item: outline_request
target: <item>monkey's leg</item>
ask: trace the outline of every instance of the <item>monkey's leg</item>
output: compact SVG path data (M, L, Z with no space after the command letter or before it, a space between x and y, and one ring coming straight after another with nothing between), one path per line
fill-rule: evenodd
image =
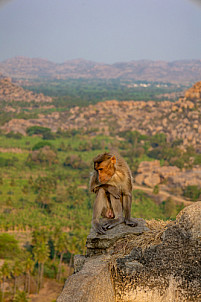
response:
M108 229L112 228L121 223L124 221L123 215L122 206L120 199L116 199L111 194L110 197L111 203L115 218L113 219L108 219L108 220L104 225L105 228Z
M94 204L93 211L92 226L95 231L100 234L105 234L105 227L100 224L99 219L104 208L107 208L107 197L104 189L102 188L100 188L97 193L96 198Z
M123 198L123 208L125 215L125 217L124 221L126 225L133 226L133 227L137 226L137 224L136 220L131 218L131 208L132 200L132 196L126 195L124 195Z

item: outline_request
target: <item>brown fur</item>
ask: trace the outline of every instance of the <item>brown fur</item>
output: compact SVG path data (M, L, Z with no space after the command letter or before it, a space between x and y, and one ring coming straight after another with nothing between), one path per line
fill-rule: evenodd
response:
M104 153L97 156L93 159L94 165L94 170L91 176L90 181L90 191L96 193L96 199L94 205L92 225L97 232L104 234L106 228L110 228L122 222L123 220L123 210L124 212L125 218L124 220L126 224L134 226L137 224L131 218L132 187L132 177L131 172L127 164L123 158L119 154L115 153ZM109 218L110 215L114 217L114 219L109 221L103 226L100 225L98 216L101 213L103 217ZM110 213L106 215L103 213Z

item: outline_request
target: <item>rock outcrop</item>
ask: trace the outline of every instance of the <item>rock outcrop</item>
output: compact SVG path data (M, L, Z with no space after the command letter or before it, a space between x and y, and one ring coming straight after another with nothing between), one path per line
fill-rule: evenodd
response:
M0 79L0 101L11 102L22 102L29 103L33 101L39 103L50 103L52 102L52 98L47 96L44 96L41 92L40 94L36 94L31 91L27 90L25 90L21 87L16 85L12 82L10 78L4 77L1 74Z
M146 102L140 101L120 101L114 100L97 103L96 105L90 105L86 107L80 107L76 106L65 112L56 112L42 116L37 119L28 120L29 125L37 125L51 128L52 132L60 128L64 131L74 129L81 129L85 131L91 131L96 134L103 133L107 135L117 135L123 131L137 131L143 134L151 136L160 133L164 133L169 141L181 140L184 148L190 145L194 146L197 150L201 150L201 128L200 124L201 120L201 82L198 82L186 92L185 97L175 102L166 101L160 102L150 101ZM13 131L15 127L17 132L26 133L27 121L20 119L10 121L0 128L6 132ZM21 125L19 130L19 125Z
M181 171L178 167L174 166L160 166L160 161L156 160L151 162L147 161L141 162L139 165L137 172L138 173L135 178L135 182L139 185L146 185L153 188L157 185L162 184L165 179L166 185L170 188L179 187L184 189L188 186L196 185L201 188L201 167L197 166L190 170L185 170Z
M192 100L201 99L201 82L197 82L194 86L193 84L193 87L187 90L185 94L185 100Z
M97 301L100 302L111 302L115 301L115 293L110 274L109 269L110 257L104 256L103 255L98 257L92 258L84 263L82 270L73 275L68 278L65 284L65 288L60 296L57 300L57 302L75 302L82 301L93 302Z
M147 227L142 219L138 219L139 224L138 227L129 229L123 224L111 230L105 236L97 236L92 231L88 237L87 242L87 256L75 256L75 273L69 277L61 294L58 298L56 302L92 302L142 302L173 302L177 301L184 302L196 302L201 301L201 201L189 206L180 212L175 222L164 223L155 221L147 221Z

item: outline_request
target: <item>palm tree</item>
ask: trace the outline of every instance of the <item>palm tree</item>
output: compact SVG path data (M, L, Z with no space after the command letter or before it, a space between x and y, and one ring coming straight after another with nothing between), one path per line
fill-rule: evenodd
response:
M29 257L28 257L25 262L25 271L26 275L25 282L25 292L26 290L29 295L30 291L30 276L34 268L34 261Z
M22 264L21 264L19 260L16 260L14 264L12 269L12 273L14 277L14 294L15 296L17 285L17 278L22 274L23 270Z
M61 276L62 261L63 259L64 253L66 253L68 251L69 247L69 239L67 233L63 232L58 239L56 246L56 249L59 254L60 254L60 258L58 267L57 280L60 280Z
M45 229L35 229L32 233L32 244L35 245L40 244L42 242L46 244L48 242L49 236L49 232Z
M10 273L11 271L9 266L7 262L5 261L1 268L2 276L3 280L2 285L2 293L1 302L3 302L4 298L4 285L7 278L10 277Z
M69 241L69 251L71 255L69 265L69 276L70 274L70 273L73 261L73 256L77 253L79 252L77 247L78 245L78 240L77 238L81 239L80 240L80 242L82 241L81 238L79 238L78 234L78 233L76 234L71 234L70 238L69 239L70 243Z
M33 251L35 259L38 263L38 285L37 292L39 292L39 290L43 285L43 278L44 268L44 264L47 260L49 256L50 252L49 247L46 243L42 242L41 244L38 243L35 247L34 245Z
M61 232L61 226L56 226L53 232L51 238L52 236L52 238L54 249L53 262L55 262L57 253L56 249L58 241L59 236Z

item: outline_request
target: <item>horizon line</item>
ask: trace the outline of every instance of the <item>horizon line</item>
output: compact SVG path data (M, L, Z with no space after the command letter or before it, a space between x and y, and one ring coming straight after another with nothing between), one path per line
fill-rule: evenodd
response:
M197 59L193 58L189 59L176 59L172 60L154 59L145 59L147 58L141 59L136 59L128 60L122 61L124 60L118 61L113 62L115 63L108 63L101 61L97 61L89 59L81 58L74 58L65 60L61 62L57 62L53 60L48 59L43 57L32 57L19 55L19 56L10 57L6 59L0 60L0 63L3 63L10 60L15 59L21 59L40 60L50 62L56 64L63 64L67 62L78 61L82 61L94 63L98 64L113 65L120 63L140 62L164 62L169 63L178 62L197 61L201 61L201 59Z

